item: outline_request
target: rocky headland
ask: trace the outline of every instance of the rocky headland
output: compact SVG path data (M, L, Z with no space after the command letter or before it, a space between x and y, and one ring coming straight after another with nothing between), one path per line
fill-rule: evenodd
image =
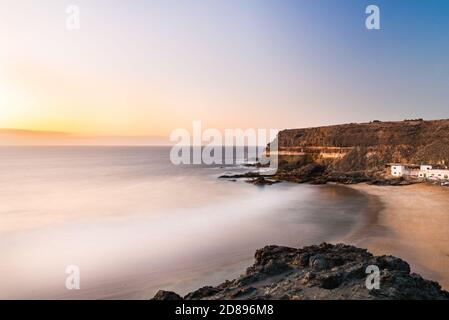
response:
M449 120L424 121L420 119L394 122L387 122L375 121L368 123L338 125L303 129L290 129L279 132L277 139L279 156L285 156L283 165L296 164L290 157L299 156L298 161L319 163L336 172L364 171L371 173L384 170L387 163L427 163L435 166L440 165L445 166L449 164Z
M205 300L238 299L253 300L266 299L277 300L340 299L361 299L366 300L389 299L426 299L449 300L449 292L443 290L438 283L423 279L420 275L410 272L410 267L408 263L398 258L391 256L374 256L365 249L342 244L334 245L324 243L317 246L310 246L299 249L275 246L268 246L257 251L255 255L255 263L240 277L231 281L227 281L215 287L207 286L187 294L183 297L173 292L159 290L153 299L158 300ZM380 272L378 288L368 289L366 283L371 283L370 274L367 270L367 266L377 266Z
M278 169L275 175L266 176L262 173L258 173L260 165L256 165L254 171L245 174L221 176L220 178L252 178L248 182L258 181L257 185L270 184L277 181L286 181L298 183L324 184L330 182L349 184L365 183L377 185L383 185L402 186L421 182L422 181L400 178L394 178L390 174L388 165L392 163L415 164L426 164L446 169L449 163L449 120L426 121L419 119L396 122L387 122L375 121L368 123L354 124L356 123L322 127L299 129L291 129L280 131L275 141L267 146L267 155L275 151L278 156ZM272 150L274 143L277 143L277 150Z

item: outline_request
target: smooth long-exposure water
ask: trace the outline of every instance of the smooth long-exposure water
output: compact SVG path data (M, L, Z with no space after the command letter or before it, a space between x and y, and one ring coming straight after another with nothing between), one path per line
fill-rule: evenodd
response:
M239 167L174 166L169 160L169 148L163 147L1 147L0 152L0 298L151 298L158 289L168 289L183 293L204 285L213 285L241 274L251 263L255 249L272 244L298 246L338 240L346 236L360 225L370 209L366 197L357 191L338 186L295 185L284 183L271 186L258 187L242 182L235 182L217 179L219 175ZM81 290L66 290L67 265L79 266L81 275Z

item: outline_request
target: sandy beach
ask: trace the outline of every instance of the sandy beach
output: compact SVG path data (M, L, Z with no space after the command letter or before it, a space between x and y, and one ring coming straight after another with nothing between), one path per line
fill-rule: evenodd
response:
M401 187L381 186L371 186L366 184L350 185L349 187L376 197L382 202L382 207L376 219L372 219L357 232L350 235L346 242L369 249L375 255L385 254L399 257L409 262L413 271L419 273L424 277L439 282L444 289L449 289L449 189L437 186L421 184Z

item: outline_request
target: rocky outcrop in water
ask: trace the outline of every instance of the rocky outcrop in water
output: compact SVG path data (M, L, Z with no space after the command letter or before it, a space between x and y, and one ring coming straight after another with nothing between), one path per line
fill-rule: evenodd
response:
M247 180L246 182L251 184L261 186L267 185L271 185L281 182L277 180L271 180L266 178L262 176L259 176L259 177L252 179Z
M257 251L255 255L255 263L247 269L246 273L237 279L225 282L215 287L207 286L190 293L183 298L175 293L166 291L159 291L153 299L157 300L248 299L282 299L293 300L316 299L440 299L449 300L449 293L441 289L438 283L424 279L415 273L411 273L409 265L404 261L398 258L390 256L374 256L366 250L342 244L334 245L324 243L318 246L311 246L300 249L275 246L268 246ZM366 283L372 284L374 274L367 274L367 266L377 266L379 271L379 289L367 289Z
M255 172L249 172L241 174L229 175L223 175L218 178L222 179L226 179L234 181L237 179L245 179L246 182L257 185L270 185L279 182L285 181L295 183L324 184L331 182L333 183L348 184L368 183L372 185L395 186L402 186L417 183L420 181L401 178L387 178L382 175L369 176L363 172L327 172L323 166L315 164L309 164L298 168L280 168L275 175L264 175L263 173Z

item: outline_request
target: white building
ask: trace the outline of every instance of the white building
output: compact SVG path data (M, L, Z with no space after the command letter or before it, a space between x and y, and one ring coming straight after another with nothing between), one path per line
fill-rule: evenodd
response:
M392 165L391 168L391 172L392 176L399 177L401 177L405 175L408 175L408 171L405 165Z
M408 177L425 179L434 180L449 180L449 170L445 169L435 169L430 165L422 165L418 166L416 165L412 165L392 164L391 167L391 175L395 177L399 177L408 176Z

